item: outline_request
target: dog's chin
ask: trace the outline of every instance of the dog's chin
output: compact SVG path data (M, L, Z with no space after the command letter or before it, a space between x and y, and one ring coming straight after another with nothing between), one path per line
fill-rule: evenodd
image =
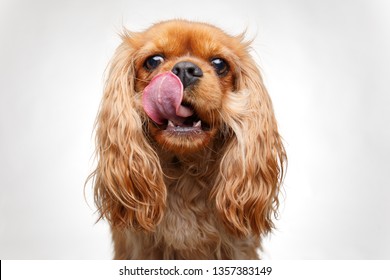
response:
M160 125L153 122L149 122L149 131L159 146L163 149L178 155L182 155L194 153L206 148L210 143L216 134L217 130L207 122L200 119L196 116L188 117L185 122L179 125L171 121L167 120L164 124Z

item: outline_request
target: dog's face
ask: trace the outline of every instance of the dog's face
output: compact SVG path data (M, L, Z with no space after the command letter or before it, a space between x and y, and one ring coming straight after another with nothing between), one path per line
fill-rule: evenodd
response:
M170 21L155 25L144 32L133 34L129 42L136 50L135 59L135 90L143 96L143 106L155 107L154 111L158 111L145 116L148 120L148 131L161 147L177 154L195 152L207 146L222 127L222 123L220 113L224 106L224 100L227 94L235 91L237 75L239 75L239 66L240 57L246 53L245 48L238 38L229 36L220 30L212 26L199 23L191 23L184 21ZM177 98L170 96L177 93L166 93L166 91L174 91L174 85L162 85L167 89L161 90L161 83L154 84L153 79L158 75L167 75L168 79L173 79L168 72L178 77L183 88L182 96L178 110L183 110L187 112L183 117L177 116L178 112L166 114L160 111L169 110L157 101L149 100L155 98ZM153 93L146 93L148 85ZM152 118L159 118L158 123ZM147 94L156 97L146 97Z

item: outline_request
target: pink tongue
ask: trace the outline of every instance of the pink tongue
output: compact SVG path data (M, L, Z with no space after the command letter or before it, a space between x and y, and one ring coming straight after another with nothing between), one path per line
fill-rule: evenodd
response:
M183 97L183 86L179 78L171 72L165 72L154 77L143 91L142 102L144 109L148 116L155 122L162 125L167 120L171 121L175 124L182 124L186 117L192 116L193 111L190 109L181 105Z

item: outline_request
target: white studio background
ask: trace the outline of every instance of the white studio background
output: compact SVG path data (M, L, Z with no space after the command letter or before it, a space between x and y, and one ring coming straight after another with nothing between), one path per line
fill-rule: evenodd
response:
M104 1L0 0L0 259L108 259L112 257L109 230L105 222L94 223L97 217L93 203L91 185L87 186L84 200L84 181L93 168L93 125L102 93L104 70L117 45L122 26L139 31L158 21L171 18L184 18L210 22L236 35L248 27L248 39L256 38L253 45L255 58L261 65L266 83L273 101L281 132L285 140L289 161L277 231L265 241L265 257L271 259L390 259L390 124L390 50L390 1L278 0L274 1L244 0L218 1Z

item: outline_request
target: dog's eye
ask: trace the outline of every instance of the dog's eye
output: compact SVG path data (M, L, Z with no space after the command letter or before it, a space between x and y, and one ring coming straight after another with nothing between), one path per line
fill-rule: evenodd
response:
M153 55L155 56L151 56L145 60L144 65L144 66L147 70L151 71L157 68L160 64L164 62L164 60L163 56L159 55Z
M229 67L226 61L220 58L215 58L211 60L211 62L216 72L219 76L223 76L226 75L229 70Z

